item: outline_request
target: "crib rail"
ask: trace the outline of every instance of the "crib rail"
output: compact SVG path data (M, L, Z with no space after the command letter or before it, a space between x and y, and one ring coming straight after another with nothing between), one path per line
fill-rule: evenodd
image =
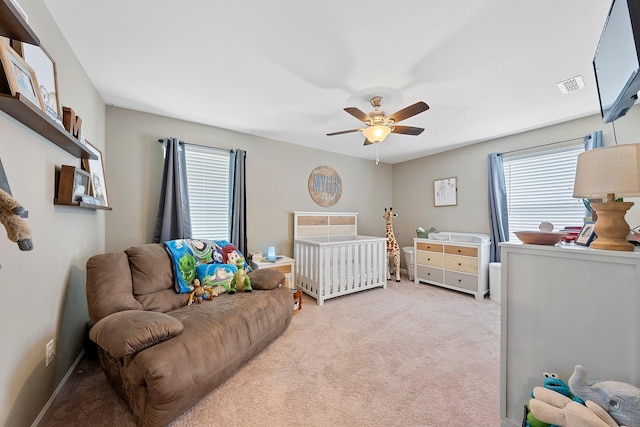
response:
M295 239L294 246L296 285L306 293L316 299L318 304L322 305L326 299L332 298L368 289L379 287L386 288L386 238L359 236L354 240L332 242L316 242L303 239Z

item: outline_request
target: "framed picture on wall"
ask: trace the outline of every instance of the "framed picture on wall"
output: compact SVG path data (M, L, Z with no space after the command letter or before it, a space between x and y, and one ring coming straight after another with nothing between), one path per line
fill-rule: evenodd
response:
M0 61L9 91L12 96L16 96L18 93L25 97L39 109L45 111L42 97L36 75L32 68L27 64L21 56L4 41L0 39Z
M458 178L454 177L447 178L434 180L434 206L438 207L441 206L452 206L457 205L457 179Z
M59 97L57 77L56 63L46 50L41 46L37 46L19 41L15 40L11 40L11 46L35 72L44 104L44 110L50 118L63 127L61 118L62 114Z
M98 204L102 206L108 207L107 188L104 173L104 169L101 151L89 142L85 140L87 148L98 157L96 160L90 159L82 159L82 168L89 173L90 177L91 196L95 198Z

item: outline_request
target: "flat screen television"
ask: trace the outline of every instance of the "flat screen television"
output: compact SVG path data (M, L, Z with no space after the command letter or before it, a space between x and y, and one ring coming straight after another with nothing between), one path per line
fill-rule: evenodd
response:
M613 0L594 56L593 63L603 123L609 123L625 115L636 101L640 90L640 62L639 58L640 46L640 0Z

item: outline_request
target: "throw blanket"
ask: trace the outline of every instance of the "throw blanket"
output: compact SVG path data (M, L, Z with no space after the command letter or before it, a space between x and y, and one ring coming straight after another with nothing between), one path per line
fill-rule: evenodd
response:
M204 264L231 264L235 269L235 263L238 258L243 256L237 248L225 240L216 240L179 239L165 242L165 247L172 260L174 272L176 293L187 293L194 290L194 280L198 278L197 267ZM245 269L250 270L250 269L245 260Z

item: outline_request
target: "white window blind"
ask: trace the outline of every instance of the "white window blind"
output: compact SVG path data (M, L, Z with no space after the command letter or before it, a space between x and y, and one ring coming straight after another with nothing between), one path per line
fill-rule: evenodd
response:
M187 171L188 191L190 210L192 234L192 239L229 240L230 227L229 222L230 217L229 210L229 152L214 148L185 144L185 151Z
M562 230L566 226L581 226L586 212L585 207L581 199L572 197L578 155L584 151L584 146L580 144L575 146L523 156L504 157L503 161L507 196L510 240L518 240L513 231L532 230L539 230L538 225L543 221L548 221L554 225L554 231Z

